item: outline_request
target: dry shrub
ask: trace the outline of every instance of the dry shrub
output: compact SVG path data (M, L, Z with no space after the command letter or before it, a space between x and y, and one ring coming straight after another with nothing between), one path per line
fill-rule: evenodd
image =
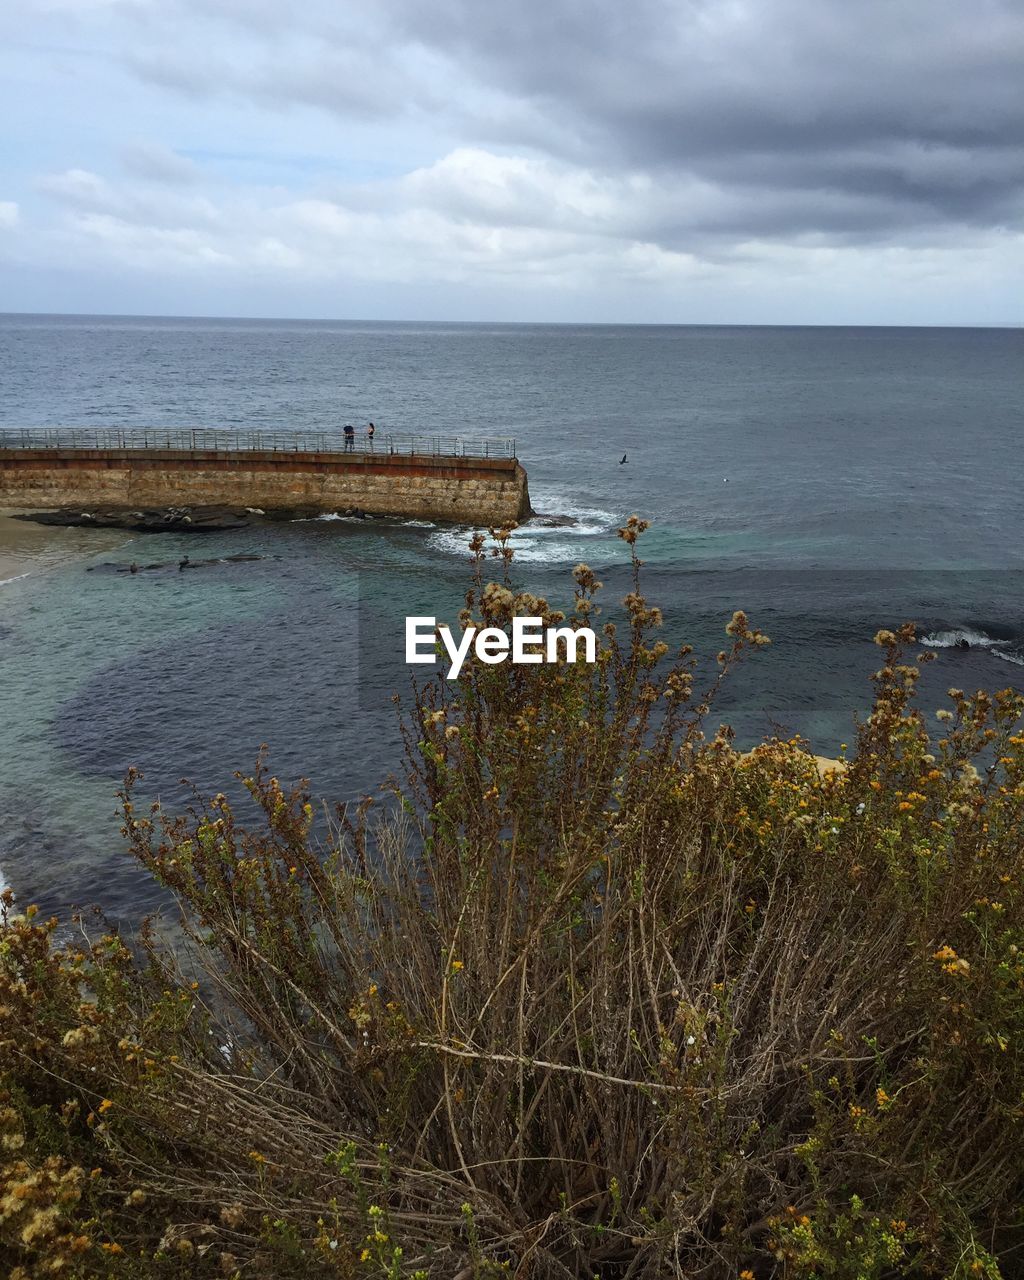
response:
M192 945L184 964L143 935L133 957L117 938L59 947L52 922L7 920L0 969L3 1099L20 1139L5 1157L0 1249L28 1274L406 1277L753 1278L1015 1277L1021 1274L1021 1133L1024 1111L1024 933L1021 910L1024 702L1016 693L952 695L936 741L913 702L917 671L901 658L914 632L881 633L874 705L846 768L821 776L801 741L771 741L740 757L725 730L705 736L716 686L697 696L690 650L670 655L636 578L621 635L606 625L597 665L466 666L459 682L425 688L407 720L408 776L388 817L367 804L318 842L306 789L287 790L261 766L247 782L262 819L246 827L221 795L177 817L137 811L127 784L124 827L133 853L182 903ZM516 614L565 619L510 586L507 532L495 542L505 581L485 584L482 539L466 615L505 628ZM48 1237L25 1238L17 1186L30 1175L55 1184ZM580 565L568 626L596 621L598 582ZM718 677L765 639L736 613ZM645 523L633 518L621 532L635 553Z

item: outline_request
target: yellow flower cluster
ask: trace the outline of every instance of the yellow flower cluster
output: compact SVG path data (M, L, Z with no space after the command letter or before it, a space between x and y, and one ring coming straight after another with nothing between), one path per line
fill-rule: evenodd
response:
M970 965L968 961L958 956L957 952L951 947L943 944L934 954L934 958L942 962L942 968L945 972L955 976L964 976L970 972Z
M60 1157L51 1157L38 1167L24 1160L0 1167L0 1254L12 1249L29 1249L39 1268L38 1274L61 1274L70 1273L74 1265L73 1258L89 1249L93 1241L73 1228L70 1216L79 1202L85 1173L81 1167L69 1165Z

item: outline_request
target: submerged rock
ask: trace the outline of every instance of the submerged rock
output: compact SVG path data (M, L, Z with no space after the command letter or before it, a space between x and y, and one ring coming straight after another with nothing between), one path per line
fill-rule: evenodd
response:
M104 562L100 564L87 566L85 571L89 573L96 572L134 575L154 571L182 571L213 567L218 565L257 562L267 559L280 559L276 556L270 557L249 553L239 553L215 558L194 560L188 555L179 560L173 560L140 564L134 561L126 564L121 562Z
M528 524L549 528L575 527L579 523L578 519L572 516L566 515L536 513L529 519Z

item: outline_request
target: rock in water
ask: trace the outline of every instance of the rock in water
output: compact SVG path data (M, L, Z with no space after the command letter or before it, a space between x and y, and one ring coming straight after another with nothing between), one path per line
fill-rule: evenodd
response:
M246 513L223 507L195 507L134 510L106 508L88 512L67 508L55 511L21 513L16 518L51 526L106 528L120 529L138 532L165 532L175 530L195 532L211 532L246 528L255 521Z

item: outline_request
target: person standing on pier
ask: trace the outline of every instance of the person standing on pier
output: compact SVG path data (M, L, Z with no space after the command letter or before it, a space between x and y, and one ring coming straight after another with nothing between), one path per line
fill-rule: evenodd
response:
M375 427L373 422L370 422L367 429L368 445L371 452L374 448Z
M346 424L344 428L344 448L346 452L354 450L355 433L352 424Z

